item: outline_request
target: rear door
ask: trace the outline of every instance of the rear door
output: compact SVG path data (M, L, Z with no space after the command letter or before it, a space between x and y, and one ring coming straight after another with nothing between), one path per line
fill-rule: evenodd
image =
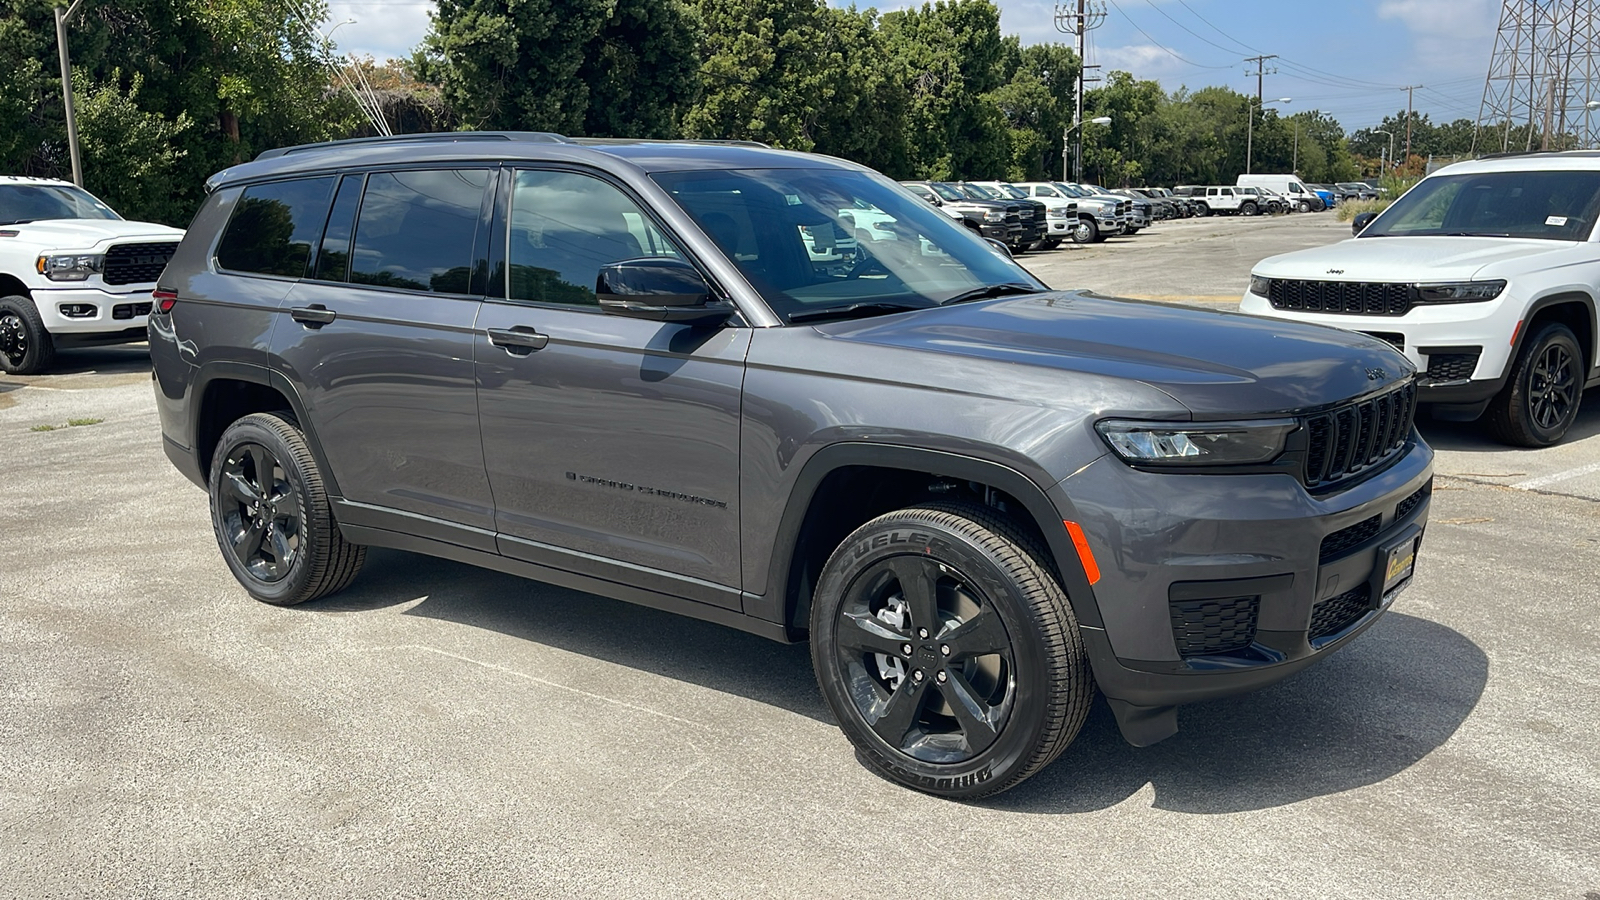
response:
M680 245L625 187L594 172L553 168L508 171L495 240L498 266L478 322L476 344L479 414L502 554L599 578L625 577L632 584L732 608L740 607L738 475L740 401L750 329L693 327L602 314L593 288L601 265L638 257L683 258ZM730 220L712 227L750 227Z
M292 287L273 334L274 365L296 383L346 502L339 510L344 522L396 529L492 551L493 509L478 430L473 361L473 330L487 265L477 260L486 243L487 195L494 168L437 167L343 175L309 277Z

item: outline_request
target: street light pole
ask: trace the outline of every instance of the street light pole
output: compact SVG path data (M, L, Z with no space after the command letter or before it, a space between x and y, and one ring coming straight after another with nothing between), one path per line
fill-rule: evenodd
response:
M1063 174L1062 179L1065 183L1074 181L1069 172L1069 168L1073 144L1070 140L1070 135L1085 123L1075 121L1072 125L1063 131ZM1088 120L1089 124L1106 125L1112 123L1112 118L1108 116L1100 116ZM1077 145L1081 150L1081 133Z
M80 154L76 127L71 80L70 63L65 27L84 0L75 0L65 11L60 5L54 7L55 24L60 65L66 123L73 180L78 187L83 187L83 181Z
M1245 174L1252 174L1253 141L1253 122L1256 106L1250 103L1247 96L1247 154ZM1258 101L1262 109L1267 104L1290 103L1292 98L1285 97L1270 101Z
M1388 155L1387 159L1384 163L1384 173L1387 174L1387 168L1389 163L1393 161L1393 150L1394 136L1392 132L1387 131L1380 129L1372 129L1373 133L1380 133L1389 136L1388 151Z

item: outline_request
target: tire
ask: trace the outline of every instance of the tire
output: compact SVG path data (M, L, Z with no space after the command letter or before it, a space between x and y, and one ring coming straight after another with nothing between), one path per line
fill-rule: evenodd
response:
M276 605L290 606L325 596L349 586L364 564L366 547L346 541L333 518L321 473L302 433L281 414L251 414L236 421L223 433L213 457L209 480L210 503L214 532L223 558L238 581L256 599Z
M1582 397L1584 378L1583 354L1574 333L1564 324L1553 322L1545 325L1525 343L1514 362L1507 382L1490 406L1488 426L1495 438L1510 445L1525 447L1546 447L1560 442L1575 419Z
M1203 202L1198 204L1195 214L1198 217L1206 217L1210 215L1211 211L1209 205Z
M1308 201L1302 200L1297 202L1296 206L1296 210L1301 213L1307 213L1311 211L1311 205Z
M55 360L55 347L52 337L45 328L34 302L24 295L0 296L0 371L15 375L33 375L46 371Z
M1124 228L1123 234L1127 236L1131 236L1136 234L1142 229L1138 227L1134 227L1130 228Z
M1258 205L1252 202L1247 202L1241 205L1240 210L1243 215L1249 217L1253 217L1257 215L1258 211Z
M882 515L855 530L830 557L819 578L811 615L812 656L821 690L861 761L882 777L923 792L956 799L973 799L1005 791L1041 770L1072 742L1085 720L1095 693L1086 654L1071 607L1037 543L990 509L974 504L934 502Z
M1071 233L1071 240L1078 244L1089 244L1099 241L1099 230L1097 225L1092 219L1080 218Z

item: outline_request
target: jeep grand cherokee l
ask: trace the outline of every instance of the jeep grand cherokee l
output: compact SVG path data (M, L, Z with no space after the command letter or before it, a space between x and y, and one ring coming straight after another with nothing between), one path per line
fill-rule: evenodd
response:
M976 797L1007 789L1050 763L1079 733L1098 683L1128 740L1147 745L1176 731L1175 705L1260 688L1323 658L1372 625L1409 581L1428 510L1432 454L1413 429L1413 368L1385 342L1341 330L1051 290L986 241L874 171L838 159L741 145L567 139L552 135L457 134L348 142L281 150L221 172L161 282L150 330L164 448L181 472L206 489L221 557L250 595L277 605L313 600L351 584L370 545L418 551L695 616L784 641L809 640L821 691L867 766L904 785L945 796ZM841 210L870 210L889 227L858 246L848 269L811 259L804 231L840 221Z

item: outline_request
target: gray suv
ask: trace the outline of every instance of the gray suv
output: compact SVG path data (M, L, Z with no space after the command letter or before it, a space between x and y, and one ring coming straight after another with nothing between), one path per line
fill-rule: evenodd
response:
M1385 342L1336 329L1051 290L986 241L876 172L836 159L738 144L581 140L538 134L456 134L343 142L279 150L221 172L158 285L149 331L165 450L182 473L207 490L221 556L250 595L276 605L314 600L351 584L372 545L427 553L710 620L786 642L809 640L821 691L864 762L885 777L926 792L969 799L1010 788L1048 764L1076 737L1099 686L1129 741L1144 746L1176 732L1176 705L1261 688L1326 656L1372 625L1409 581L1429 507L1432 453L1413 429L1414 368ZM816 233L849 226L858 243L847 264L816 258Z

